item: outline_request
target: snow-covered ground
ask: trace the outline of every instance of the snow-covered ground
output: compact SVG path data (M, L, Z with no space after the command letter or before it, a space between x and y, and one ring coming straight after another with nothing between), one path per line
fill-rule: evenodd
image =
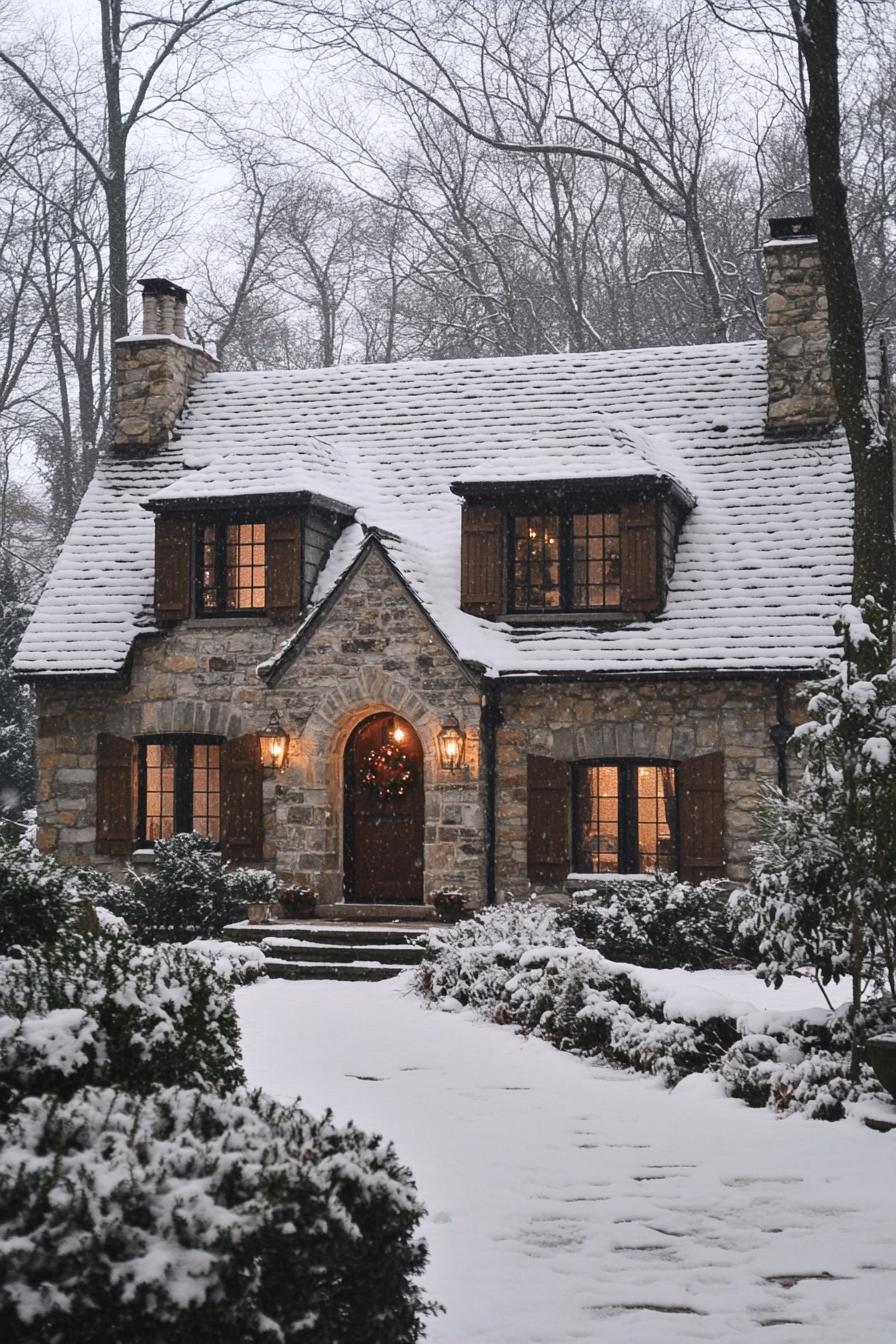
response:
M708 1079L695 1076L668 1093L657 1081L583 1061L466 1014L429 1010L408 991L404 979L377 984L265 981L238 991L248 1079L283 1100L299 1096L307 1107L388 1135L413 1171L430 1214L425 1229L431 1256L426 1287L448 1310L428 1327L431 1344L665 1344L669 1341L776 1341L788 1344L889 1344L896 1331L896 1133L877 1134L852 1121L836 1124L776 1118L723 1097Z

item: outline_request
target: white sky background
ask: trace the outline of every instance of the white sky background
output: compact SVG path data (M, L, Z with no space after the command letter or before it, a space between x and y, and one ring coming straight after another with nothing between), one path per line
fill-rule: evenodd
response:
M176 203L185 209L180 252L172 243L153 258L153 270L192 287L192 250L201 245L207 230L226 223L226 196L233 172L214 147L215 127L208 128L208 144L194 132L202 130L201 114L174 110L175 128L158 121L144 121L139 137L132 144L132 157L142 152L163 163ZM333 95L332 71L323 72L318 62L271 44L266 50L260 41L255 49L201 86L196 100L217 110L229 130L262 137L272 133L276 123L293 119L297 134L314 138L314 128L304 123L303 115L290 94L290 83L297 84L311 103L318 80ZM15 0L7 16L7 30L31 33L43 26L54 29L61 44L76 53L86 69L92 66L100 77L100 33L98 0ZM310 149L304 153L309 166L321 167ZM298 157L303 151L293 145L290 157ZM8 19L19 17L14 27Z

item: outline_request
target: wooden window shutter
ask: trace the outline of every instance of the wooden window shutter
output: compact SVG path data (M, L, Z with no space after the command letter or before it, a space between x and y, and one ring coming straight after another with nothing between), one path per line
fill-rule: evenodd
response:
M155 525L155 573L154 604L156 618L163 623L186 619L190 616L193 537L193 525L189 520L171 517L157 517Z
M262 786L263 775L258 734L250 733L223 743L221 751L221 791L222 825L221 849L224 858L242 861L262 858L263 839Z
M302 521L298 511L281 512L269 514L265 521L266 571L266 595L265 600L266 614L275 620L282 621L297 619L301 611Z
M480 616L493 617L501 615L505 609L504 586L504 550L505 516L502 510L492 507L464 505L462 512L461 575L461 606L463 610Z
M570 826L571 772L568 762L540 756L528 756L527 761L527 869L529 879L534 882L558 884L564 881L570 869Z
M658 563L657 504L655 500L626 503L622 505L620 517L621 591L621 606L623 610L635 612L656 610L660 606Z
M133 850L135 835L136 749L132 740L101 732L97 739L96 832L95 853L116 856L128 856Z
M724 821L724 758L721 752L682 761L678 767L680 847L680 873L683 880L694 882L725 877Z

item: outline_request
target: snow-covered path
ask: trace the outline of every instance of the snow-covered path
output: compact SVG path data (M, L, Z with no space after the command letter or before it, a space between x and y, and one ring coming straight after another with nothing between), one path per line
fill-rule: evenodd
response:
M312 1112L324 1110L390 1137L414 1174L430 1214L424 1231L431 1251L426 1287L448 1310L428 1328L431 1344L566 1344L570 1341L635 1344L674 1341L776 1341L780 1344L889 1344L896 1334L896 1134L878 1135L855 1124L781 1120L720 1096L706 1079L692 1078L670 1093L655 1081L585 1062L467 1015L427 1010L397 980L378 984L262 982L238 992L248 1079L283 1100L299 1097Z

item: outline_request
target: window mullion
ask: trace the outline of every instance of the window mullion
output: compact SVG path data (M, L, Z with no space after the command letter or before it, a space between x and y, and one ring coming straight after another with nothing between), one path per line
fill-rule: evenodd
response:
M138 746L138 834L142 843L148 843L146 831L146 743L140 742Z
M566 612L570 611L572 606L572 580L571 569L572 563L571 514L562 512L558 515L559 531L560 589L560 610Z
M193 742L184 740L177 743L176 748L174 813L175 811L175 833L190 832L192 828Z
M215 554L216 582L215 589L217 614L222 615L227 613L227 523L217 523L215 533Z
M635 873L639 871L637 860L638 851L637 836L638 817L637 810L636 772L630 762L620 763L620 796L622 825L620 829L621 855L620 871L627 873Z

